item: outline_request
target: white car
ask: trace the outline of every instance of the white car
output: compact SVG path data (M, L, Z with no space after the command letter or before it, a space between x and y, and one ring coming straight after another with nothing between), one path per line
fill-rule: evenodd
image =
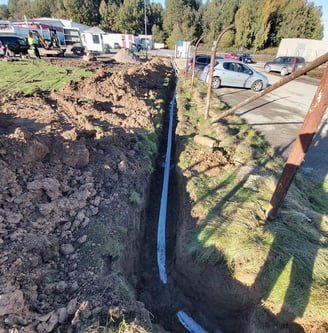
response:
M212 83L212 88L216 89L222 86L243 88L247 88L252 90L256 92L260 91L268 86L268 78L263 74L257 71L250 66L240 61L227 59L218 59L214 68L213 78ZM210 64L204 68L203 72L199 78L205 82L208 82L209 75L208 75Z

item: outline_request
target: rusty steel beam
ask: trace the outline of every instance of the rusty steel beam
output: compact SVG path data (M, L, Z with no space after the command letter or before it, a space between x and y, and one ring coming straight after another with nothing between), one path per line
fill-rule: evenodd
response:
M233 107L224 112L210 122L214 123L227 116L233 114L237 110L242 107L252 102L274 90L295 79L323 64L328 61L328 53L326 53L319 57L310 63L307 64L302 68L298 70L283 78L277 82L271 85L262 91L247 99Z
M188 71L188 63L190 48L192 44L196 39L196 38L192 40L188 46L186 59L185 72L184 82L186 82Z
M303 161L319 126L323 115L328 106L328 65L325 70L320 84L314 96L308 112L300 129L295 142L290 153L284 169L281 175L275 190L270 201L270 203L266 213L267 218L273 218L276 216L279 206L283 200L291 184L298 169Z
M207 95L207 99L204 117L206 119L208 119L210 106L211 93L212 89L212 83L213 77L214 65L216 54L217 47L219 42L222 37L227 31L233 29L235 24L231 24L222 30L215 41L212 49L210 66L209 73L208 88Z
M190 87L192 93L193 90L194 83L195 69L195 65L197 50L198 46L200 42L205 36L206 35L202 35L197 41L195 45L193 56L192 69L192 74Z

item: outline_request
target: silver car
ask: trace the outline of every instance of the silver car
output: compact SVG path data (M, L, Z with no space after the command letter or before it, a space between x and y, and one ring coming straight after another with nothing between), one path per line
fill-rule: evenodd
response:
M274 60L266 62L264 66L264 70L267 72L271 72L272 71L276 72L280 72L281 76L284 76L291 73L304 66L305 66L305 60L303 57L289 56L281 56L279 57L274 59Z
M257 71L250 66L240 61L227 59L218 59L214 68L213 78L212 83L212 88L216 89L222 86L236 87L241 88L247 88L252 90L256 92L260 91L268 86L268 81L267 77L263 74ZM204 68L204 69L200 79L204 81L204 82L208 82L209 73L210 64Z

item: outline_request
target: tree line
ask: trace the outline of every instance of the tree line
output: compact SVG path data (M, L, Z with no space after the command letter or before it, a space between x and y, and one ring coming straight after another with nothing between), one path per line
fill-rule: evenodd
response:
M278 46L282 38L298 38L323 39L323 26L321 22L322 8L306 0L208 0L204 3L200 0L165 0L164 8L160 3L147 0L9 0L8 5L0 5L0 19L18 19L42 17L53 17L70 20L91 26L96 26L107 32L115 32L135 34L152 34L154 42L165 43L169 48L173 48L177 40L196 40L202 36L204 41L209 47L223 28L234 22L235 29L226 33L220 42L222 48L234 47L240 49L253 49L257 50Z

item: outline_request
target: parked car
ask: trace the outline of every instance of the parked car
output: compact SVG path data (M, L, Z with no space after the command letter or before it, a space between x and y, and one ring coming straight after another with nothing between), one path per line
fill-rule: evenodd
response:
M248 53L238 53L239 57L240 55L240 60L246 63L252 63L254 62L251 55Z
M268 81L267 77L263 74L257 71L250 66L240 61L236 60L224 59L217 60L217 64L214 68L212 86L213 89L216 89L222 86L237 87L242 88L247 88L257 92L264 89L268 86ZM209 66L206 66L203 71L202 75L199 78L205 82L208 82L208 78Z
M284 76L291 73L304 66L305 66L305 60L303 57L293 56L280 56L271 61L266 62L264 66L264 70L267 72L271 72L272 71L276 72L280 72L281 76Z
M23 38L13 34L0 34L0 40L3 46L7 46L15 55L24 55L28 54L29 44L28 46L27 40Z
M224 56L224 59L228 59L237 60L241 61L242 59L241 55L237 53L232 52L228 52L230 53L226 53Z
M211 56L211 55L202 54L198 54L195 58L195 70L196 76L199 72L203 71L204 67L210 64ZM193 59L192 57L188 59L188 72L191 72L192 68ZM221 57L217 56L215 61L218 59L224 59Z
M210 63L210 59L211 57L210 55L202 54L197 54L195 58L195 71L203 70L204 67ZM189 57L191 58L188 58L188 72L191 72L193 63L193 57Z

